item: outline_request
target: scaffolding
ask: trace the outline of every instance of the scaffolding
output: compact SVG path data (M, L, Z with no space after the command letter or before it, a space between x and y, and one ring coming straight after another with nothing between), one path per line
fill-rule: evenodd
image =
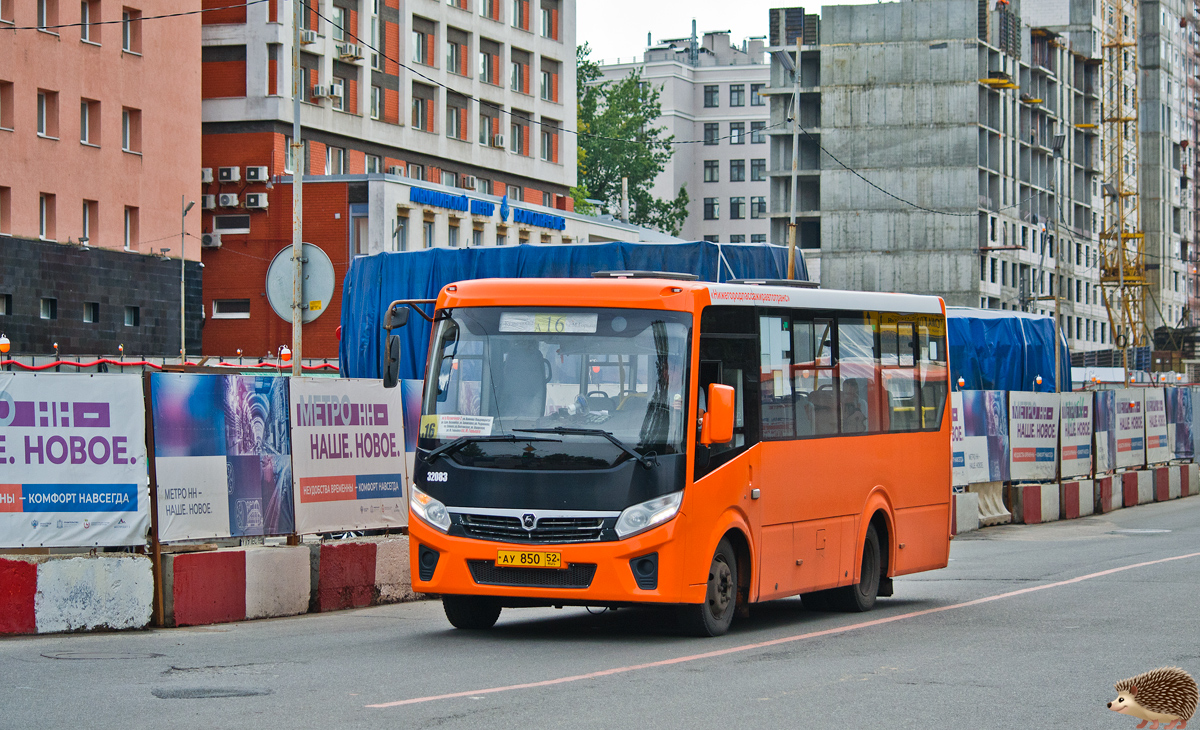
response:
M1120 350L1147 346L1149 341L1146 319L1147 278L1144 237L1141 227L1138 188L1139 163L1137 26L1138 0L1106 0L1105 7L1102 76L1105 80L1102 101L1102 134L1104 218L1100 236L1100 284L1114 342Z

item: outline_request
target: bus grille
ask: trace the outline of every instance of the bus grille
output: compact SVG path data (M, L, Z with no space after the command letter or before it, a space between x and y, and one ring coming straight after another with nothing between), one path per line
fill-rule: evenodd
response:
M585 589L590 586L597 568L597 564L586 564L570 563L566 569L552 569L509 567L496 567L493 560L467 560L474 581L478 584L504 586Z
M589 518L543 517L532 531L524 529L519 518L511 516L461 514L460 524L466 536L481 539L520 543L570 543L600 541L604 525L604 517Z

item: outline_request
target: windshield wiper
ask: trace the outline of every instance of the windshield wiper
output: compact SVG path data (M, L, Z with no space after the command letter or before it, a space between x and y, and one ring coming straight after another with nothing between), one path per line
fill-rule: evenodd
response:
M646 469L657 466L657 460L652 457L655 455L644 456L619 439L611 432L601 429L576 428L558 426L551 428L538 428L512 429L516 432L545 433L552 433L570 435L590 435L603 437L636 460Z
M526 437L522 438L511 434L504 435L474 436L470 435L460 437L429 452L426 458L427 463L432 463L438 458L449 454L460 449L470 443L483 442L514 442L518 441L525 442L537 441L546 442L561 442L561 439Z

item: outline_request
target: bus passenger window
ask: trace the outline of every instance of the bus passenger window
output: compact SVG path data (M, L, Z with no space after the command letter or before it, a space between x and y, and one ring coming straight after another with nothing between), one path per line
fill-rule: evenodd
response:
M910 322L881 324L881 364L880 373L886 402L883 408L887 414L887 431L910 431L919 429L919 402L913 365L915 348L914 325Z
M790 323L787 318L774 316L761 316L760 321L760 381L762 409L762 434L764 439L789 439L795 437L795 419L793 408L791 381L792 339L789 330Z
M793 372L794 409L796 420L796 436L801 437L837 434L838 427L838 394L835 388L833 365L832 321L826 318L805 322L793 322L793 350L795 354Z
M879 430L879 409L872 395L876 362L874 329L870 320L860 316L838 317L838 357L841 394L841 434L865 433Z
M940 430L947 397L948 381L945 330L945 320L939 317L922 317L918 327L922 413L922 429Z

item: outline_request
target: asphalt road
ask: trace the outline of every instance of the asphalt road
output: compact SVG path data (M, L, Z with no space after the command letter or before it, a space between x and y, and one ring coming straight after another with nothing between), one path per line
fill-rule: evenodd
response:
M896 728L938 727L1019 728L1049 726L1131 729L1137 721L1106 710L1115 681L1159 666L1177 665L1200 677L1200 499L1194 498L1051 525L992 528L954 540L948 569L896 580L895 595L867 614L811 613L793 599L758 606L724 638L700 639L678 636L669 617L650 610L625 609L593 615L580 608L507 610L491 633L468 633L449 628L438 601L386 606L355 611L198 628L108 634L0 639L0 728L637 728L817 727Z

